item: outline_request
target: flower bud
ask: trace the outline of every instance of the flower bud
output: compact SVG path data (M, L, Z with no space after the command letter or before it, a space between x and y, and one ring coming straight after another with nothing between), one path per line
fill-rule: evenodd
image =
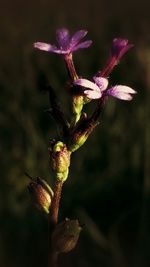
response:
M71 139L69 145L69 150L72 152L74 152L82 146L85 142L89 136L90 134L93 130L98 124L98 122L92 121L94 122L90 122L90 120L86 119L85 120L81 122L82 123L77 126L72 134Z
M78 116L79 116L80 119L81 112L83 107L84 101L83 100L83 96L79 95L81 96L74 96L73 99L73 113Z
M38 209L43 211L47 213L47 214L49 213L49 209L51 204L51 200L53 196L53 192L52 190L45 180L44 180L39 177L33 179L28 186L28 189L31 196L31 198L33 201L33 202Z
M133 44L130 44L128 40L126 39L118 38L114 38L116 39L113 39L111 50L111 54L113 58L114 57L119 61L128 50L133 47Z
M49 149L50 153L51 162L53 171L56 173L56 178L57 178L63 182L67 179L68 173L68 169L70 165L70 151L68 151L67 147L64 143L60 141L56 142L55 141L51 144L51 148Z
M52 244L54 251L58 252L59 253L65 253L69 252L74 249L76 245L79 238L80 233L82 228L81 227L79 224L78 220L71 220L67 219L61 223L57 225L52 235Z

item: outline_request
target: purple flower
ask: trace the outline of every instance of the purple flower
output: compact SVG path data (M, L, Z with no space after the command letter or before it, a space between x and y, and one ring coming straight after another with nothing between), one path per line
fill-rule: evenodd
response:
M111 49L111 53L112 57L114 57L118 60L120 60L125 53L131 48L135 45L132 44L129 44L128 40L126 39L116 38L114 39L113 40Z
M74 82L75 85L78 85L89 89L84 90L84 95L86 96L90 99L98 99L105 95L106 96L112 96L119 99L124 100L132 100L133 96L131 95L136 94L136 91L131 88L127 86L122 85L118 85L108 88L108 79L101 77L93 77L94 81L95 82L92 82L86 79L79 79Z
M87 48L91 45L92 41L91 40L81 41L87 34L87 31L83 30L80 30L78 31L71 37L68 30L64 28L57 30L56 35L58 46L53 45L41 42L38 42L34 43L34 47L41 50L54 53L59 54L65 55L70 54L78 49Z

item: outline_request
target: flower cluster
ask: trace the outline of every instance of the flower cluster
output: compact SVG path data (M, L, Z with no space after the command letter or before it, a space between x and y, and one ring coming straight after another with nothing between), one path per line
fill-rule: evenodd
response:
M51 166L57 179L63 182L67 180L70 162L72 153L79 149L85 142L93 130L98 124L98 118L105 102L107 96L111 96L123 100L130 101L136 93L136 91L130 87L125 85L119 85L109 86L108 78L111 72L121 59L133 45L127 39L117 38L113 39L110 51L110 55L106 64L103 69L99 71L89 80L85 78L80 78L77 73L74 64L72 54L79 49L87 48L92 44L92 40L82 40L87 34L87 30L79 30L72 35L71 36L67 28L57 29L56 33L57 47L56 45L40 42L34 42L34 48L63 56L70 80L69 84L71 88L68 90L72 97L72 114L71 121L68 122L59 104L58 104L56 96L51 86L47 87L51 107L50 112L53 117L62 130L62 140L56 140L49 150ZM83 111L84 104L89 103L90 100L98 99L96 109L92 115L89 118Z
M128 39L115 38L112 42L111 53L111 57L106 67L107 71L103 70L103 71L98 73L101 74L93 77L94 82L86 79L75 79L74 84L75 85L81 86L82 90L81 91L81 95L85 94L84 95L90 99L98 99L104 96L112 96L122 100L132 100L134 94L136 94L136 91L129 87L124 85L116 85L108 88L108 79L102 76L106 76L107 72L109 73L119 61L128 50L133 47L133 44L129 44ZM82 48L88 48L92 44L92 40L80 41L87 35L87 31L83 30L77 31L71 38L68 29L63 28L56 31L56 37L58 44L58 48L57 46L41 42L34 43L34 47L41 50L58 54L63 55L68 55ZM102 74L105 73L105 75Z

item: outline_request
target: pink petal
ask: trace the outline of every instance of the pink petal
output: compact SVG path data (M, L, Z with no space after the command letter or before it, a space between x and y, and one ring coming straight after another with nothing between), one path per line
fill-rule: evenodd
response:
M124 100L128 100L128 101L132 100L133 97L132 94L136 94L136 91L131 88L127 86L118 85L118 86L111 87L111 88L107 90L107 95L110 95L119 99Z
M100 89L98 93L98 91L89 90L85 90L84 93L89 99L99 99L100 98L102 94L101 95Z
M94 83L86 79L79 79L75 81L74 84L85 87L86 88L88 88L95 91L100 92L100 90L98 86Z
M133 96L129 94L121 92L119 93L113 94L113 96L117 98L122 100L126 100L129 101L133 99Z
M53 45L41 42L36 42L35 44L34 42L34 47L40 50L51 52L55 52L53 51L57 50L56 46L53 46Z
M107 90L106 89L108 85L108 79L101 77L95 77L97 76L93 77L93 78L95 82L99 87L101 91Z
M121 85L117 85L113 87L114 89L115 90L119 92L122 92L132 94L136 94L137 92L130 87Z

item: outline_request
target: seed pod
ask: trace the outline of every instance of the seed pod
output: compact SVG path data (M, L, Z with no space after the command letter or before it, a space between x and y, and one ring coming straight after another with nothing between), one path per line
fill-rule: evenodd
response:
M52 244L54 251L56 251L58 253L67 253L74 249L76 245L79 238L80 233L82 228L81 227L79 224L78 220L71 220L67 219L61 223L57 225L52 235Z
M47 213L47 214L49 213L49 209L51 204L51 201L53 196L53 192L49 185L48 186L47 182L39 177L38 177L34 179L29 183L28 188L29 192L32 200L35 205L38 209L43 211Z

